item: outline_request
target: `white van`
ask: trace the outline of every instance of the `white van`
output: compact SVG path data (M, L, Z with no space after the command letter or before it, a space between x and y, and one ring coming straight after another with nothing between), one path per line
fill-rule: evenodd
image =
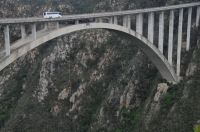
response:
M46 18L61 18L62 17L60 12L43 12L43 17Z

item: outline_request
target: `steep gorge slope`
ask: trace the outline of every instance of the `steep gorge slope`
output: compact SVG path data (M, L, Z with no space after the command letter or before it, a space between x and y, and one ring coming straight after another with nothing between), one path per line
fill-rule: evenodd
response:
M196 47L197 37L192 39L193 49L185 56L187 62L193 55L193 58L189 66L190 71L196 72L188 72L189 77L177 85L166 84L166 81L161 78L156 68L140 50L130 41L117 34L103 30L88 30L59 37L46 43L23 56L0 72L1 79L0 88L0 124L2 132L23 131L53 131L71 131L75 132L98 131L100 132L105 131L150 131L192 131L193 126L200 120L199 108L198 69L199 62L198 58L199 48L199 43ZM48 0L45 4L35 5L30 1L24 0L22 4L16 4L11 1L6 1L9 6L14 6L13 11L5 6L2 10L7 13L2 13L5 17L10 11L10 16L16 16L15 12L21 16L22 14L34 16L42 13L45 9L58 10L63 12L68 11L71 13L80 13L80 10L85 10L85 7L80 7L77 3L88 4L81 1L74 2L69 1L67 5L62 1L54 1ZM144 2L137 3L138 1L116 1L90 1L95 5L91 5L90 10L96 9L95 11L119 10L135 8ZM32 9L38 6L40 10L37 10L32 14L26 12L28 9L32 13ZM18 5L21 5L21 13L16 11ZM197 29L192 36L199 36ZM148 2L145 7L151 6L151 2ZM103 8L106 3L111 6ZM38 0L34 3L42 2ZM52 6L57 4L60 6Z
M20 58L19 62L10 66L3 71L2 75L4 75L12 69L14 73L10 77L4 76L1 78L6 81L1 83L3 86L8 88L3 90L2 103L4 103L2 112L8 111L10 115L10 120L6 122L5 127L2 131L23 130L40 130L40 124L44 130L52 131L61 128L62 131L75 131L75 127L79 131L87 131L90 129L90 125L95 126L94 128L110 130L117 129L111 125L117 124L115 117L119 116L122 108L129 108L136 109L146 97L142 97L147 95L151 78L145 79L148 83L142 85L142 81L151 74L154 75L157 71L153 65L141 57L143 56L140 51L136 52L137 48L130 42L120 38L115 35L108 40L104 35L109 36L108 31L90 31L89 37L86 30L81 35L73 34L69 36L59 38L54 42L46 44L40 48L33 51L24 57ZM149 69L145 70L147 74L141 75L139 74L143 71L138 69L138 67L146 67L145 65L149 65ZM19 93L16 98L11 96L14 92ZM92 43L94 39L90 34L94 34L96 44ZM81 38L81 41L76 42L75 38ZM138 103L130 105L132 101L136 101ZM30 122L34 122L34 126L30 126ZM64 128L61 126L71 126L73 123L73 126ZM11 104L16 104L8 107L5 106ZM48 46L51 46L51 50L48 50ZM54 124L55 128L51 128L52 124ZM91 38L90 42L85 39ZM136 96L134 91L138 91ZM137 58L133 58L133 56L138 56ZM21 71L19 67L24 68ZM110 118L110 115L115 116ZM57 124L58 121L62 124ZM12 85L16 83L19 85ZM121 119L119 118L118 124ZM46 53L42 53L46 50ZM106 120L107 124L104 124ZM97 128L101 126L103 128ZM102 122L103 126L100 125ZM95 36L97 32L99 33Z

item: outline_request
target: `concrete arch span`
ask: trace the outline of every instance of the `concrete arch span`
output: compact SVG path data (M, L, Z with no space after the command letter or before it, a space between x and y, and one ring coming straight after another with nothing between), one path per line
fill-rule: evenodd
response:
M168 81L172 81L177 82L177 77L172 67L168 62L167 60L158 49L158 48L153 45L150 41L141 35L134 31L125 27L119 25L106 23L91 23L88 25L84 24L80 24L61 28L57 30L54 30L42 36L37 38L36 40L29 42L13 51L11 53L9 56L5 56L2 60L1 58L0 66L0 70L1 70L14 61L29 51L46 42L59 36L77 31L89 29L96 29L98 28L111 30L121 34L122 35L127 37L133 41L133 43L137 45L149 58L154 64L157 68L162 76L164 78Z

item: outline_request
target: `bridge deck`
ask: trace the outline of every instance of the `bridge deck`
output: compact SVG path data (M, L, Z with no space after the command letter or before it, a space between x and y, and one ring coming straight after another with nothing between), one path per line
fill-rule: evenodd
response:
M88 19L93 18L106 17L117 16L121 16L133 14L145 13L152 12L161 11L177 9L182 8L186 8L195 6L199 6L200 4L200 2L197 2L193 3L185 4L169 6L160 7L150 8L134 10L121 11L115 12L97 13L84 14L70 15L63 16L62 18L48 19L42 18L36 18L32 17L28 18L14 18L0 19L0 24L13 24L30 23L47 22L60 21L73 20Z

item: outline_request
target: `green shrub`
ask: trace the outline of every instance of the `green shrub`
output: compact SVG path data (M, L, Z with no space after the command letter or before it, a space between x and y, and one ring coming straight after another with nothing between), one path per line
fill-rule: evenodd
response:
M200 124L196 125L194 129L193 128L194 132L200 132Z
M175 96L175 93L178 88L178 85L172 85L168 88L167 93L167 95L164 102L164 107L167 108L171 107L173 105Z

